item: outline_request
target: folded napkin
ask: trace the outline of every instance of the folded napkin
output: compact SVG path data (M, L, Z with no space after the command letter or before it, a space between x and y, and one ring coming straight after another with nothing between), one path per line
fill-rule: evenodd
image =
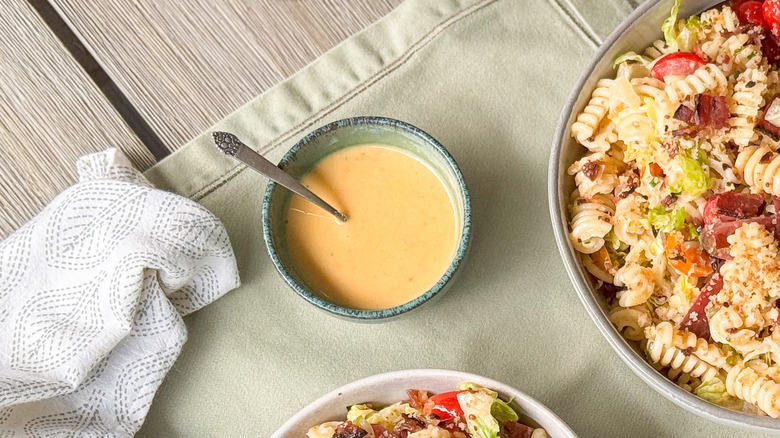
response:
M235 259L227 234L219 220L199 204L180 196L154 189L120 151L114 149L84 157L77 163L81 181L58 196L44 211L0 244L0 437L81 436L131 436L140 428L159 385L181 351L187 334L181 317L202 307L239 285Z

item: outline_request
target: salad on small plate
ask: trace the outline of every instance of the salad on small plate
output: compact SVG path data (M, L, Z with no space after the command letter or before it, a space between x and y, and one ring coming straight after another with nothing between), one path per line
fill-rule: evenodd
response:
M497 392L470 382L463 382L453 391L431 394L427 390L407 389L407 399L383 407L375 406L371 403L363 403L350 406L344 420L327 422L311 427L307 433L308 438L548 438L549 436L543 428L535 427L510 400L502 400Z

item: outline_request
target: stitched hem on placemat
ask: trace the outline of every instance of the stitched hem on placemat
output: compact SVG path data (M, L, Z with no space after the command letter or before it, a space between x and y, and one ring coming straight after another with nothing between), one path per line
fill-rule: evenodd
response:
M297 134L313 123L325 117L359 95L371 86L402 66L416 53L432 41L445 30L454 24L498 0L485 0L461 11L445 20L412 45L395 60L367 79L361 82L326 107L308 116L305 120L292 127L271 142L259 148L258 152L266 153L278 147L292 136ZM237 176L246 169L246 165L237 165L190 196L194 200L199 201L215 191Z

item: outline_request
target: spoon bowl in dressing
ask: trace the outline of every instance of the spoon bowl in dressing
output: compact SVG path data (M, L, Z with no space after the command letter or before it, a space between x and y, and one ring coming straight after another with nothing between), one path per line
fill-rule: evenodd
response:
M299 198L273 183L268 185L263 205L263 232L268 251L278 271L289 286L304 299L324 311L343 318L362 321L382 321L404 314L440 297L452 283L459 267L465 259L470 239L470 201L463 177L451 155L432 137L414 126L393 119L378 117L360 117L336 121L316 130L297 143L280 162L279 167L338 209L342 209L351 219L344 224L319 213Z

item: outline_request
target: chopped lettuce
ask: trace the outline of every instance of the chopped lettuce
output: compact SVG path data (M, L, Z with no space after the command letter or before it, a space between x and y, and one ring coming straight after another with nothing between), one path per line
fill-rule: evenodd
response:
M629 51L619 56L613 61L613 68L617 68L621 64L625 62L633 63L637 63L642 65L648 68L652 61L648 58L644 56L638 54L632 51Z
M676 185L670 189L674 193L679 193L683 192L694 197L699 196L709 189L711 182L707 172L699 160L682 154L678 156L679 163L683 173L683 179Z
M521 412L509 403L499 399L497 392L470 382L465 382L458 385L458 390L462 392L457 395L458 401L467 421L467 427L471 436L475 438L498 438L499 424L508 421L517 421Z
M614 230L610 230L610 231L606 237L606 241L610 243L613 250L617 251L621 248L622 244L618 237L614 232Z
M728 394L725 383L719 378L715 377L700 384L694 391L696 395L712 403L733 409L738 407L741 403L740 401Z
M693 15L686 20L685 25L689 28L697 31L702 30L705 25L708 25L708 23L702 21L699 16Z
M675 0L670 12L670 16L662 23L662 30L667 46L673 51L678 51L677 33L676 26L681 0Z
M458 393L457 397L461 408L467 421L466 425L470 436L474 438L498 438L499 428L499 422L491 415L491 409L495 399L485 390L473 390Z
M726 390L726 386L722 380L718 378L713 378L708 380L697 387L694 391L696 395L706 400L716 404L720 404L729 397L729 395Z
M407 403L401 403L399 402L377 411L367 405L361 404L351 406L347 414L347 420L358 425L363 420L371 424L378 424L391 431L395 425L404 419L403 415L415 415L420 414L420 411L412 407Z
M481 386L472 382L463 382L457 386L457 391L483 391L487 393L495 399L499 397L497 392Z
M508 421L517 421L519 418L518 414L509 403L502 401L504 400L496 399L495 398L491 407L491 415L500 423Z
M685 217L686 213L683 207L670 211L661 206L658 206L649 211L648 218L651 224L655 229L667 232L675 230L679 230L683 228L685 221Z

